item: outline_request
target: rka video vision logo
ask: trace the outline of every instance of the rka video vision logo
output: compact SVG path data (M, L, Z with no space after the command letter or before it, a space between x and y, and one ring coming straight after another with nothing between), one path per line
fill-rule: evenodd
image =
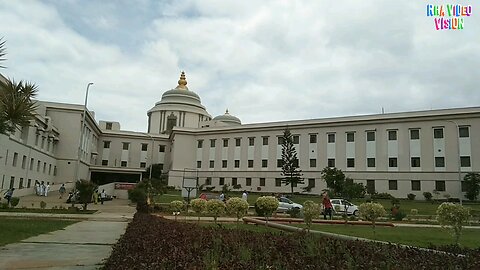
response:
M445 5L437 5L427 4L427 17L434 17L434 21L436 30L460 30L464 29L464 17L468 17L472 15L472 6L470 5L466 6L449 4Z

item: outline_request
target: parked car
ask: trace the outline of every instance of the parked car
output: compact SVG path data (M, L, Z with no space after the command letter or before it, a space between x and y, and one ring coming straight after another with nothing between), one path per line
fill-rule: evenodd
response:
M331 202L333 207L333 213L336 214L342 214L346 211L348 216L349 215L353 215L357 216L358 214L358 206L357 206L346 200L344 199L337 198L333 199L330 199Z
M277 209L277 212L285 212L291 209L292 209L296 208L300 210L304 207L300 204L296 203L285 197L281 197L277 200L279 200L279 205Z

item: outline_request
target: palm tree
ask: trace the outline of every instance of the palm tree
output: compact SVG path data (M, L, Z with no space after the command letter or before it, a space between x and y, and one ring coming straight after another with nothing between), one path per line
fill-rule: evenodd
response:
M37 86L33 83L21 81L17 83L13 80L7 79L5 83L0 81L0 134L6 134L10 132L14 132L17 127L29 126L30 120L34 118L36 107L35 103L33 100L37 93Z

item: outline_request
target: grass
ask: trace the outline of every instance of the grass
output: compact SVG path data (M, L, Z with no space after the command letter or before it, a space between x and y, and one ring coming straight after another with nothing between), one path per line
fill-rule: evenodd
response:
M328 232L352 236L389 242L421 247L427 247L431 244L438 245L447 245L454 244L453 238L449 231L441 228L428 228L406 227L376 227L376 236L374 237L373 231L371 226L337 225L323 225L313 224L311 228L313 230ZM460 238L460 245L471 248L480 248L480 229L464 229L461 237ZM293 226L301 227L305 227L305 224L296 224Z
M13 218L0 217L0 246L6 245L6 244L18 242L24 239L34 236L62 229L69 225L76 223L77 221L56 220L46 219L35 219L31 218L27 219Z
M31 208L0 208L0 212L10 212L31 213L40 213L61 214L92 214L98 211L96 210L80 210L80 211L65 209L51 209Z

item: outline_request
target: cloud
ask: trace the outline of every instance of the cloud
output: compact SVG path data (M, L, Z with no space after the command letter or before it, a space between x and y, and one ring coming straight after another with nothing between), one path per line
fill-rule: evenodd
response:
M146 131L147 122L146 112L160 99L163 92L175 87L181 70L186 70L189 89L199 94L209 113L215 116L224 113L226 108L245 123L377 113L385 106L387 112L478 105L480 96L476 88L476 75L480 59L480 16L467 17L464 31L435 31L431 18L425 17L425 2L385 0L381 4L377 1L262 1L145 1L87 1L10 1L0 6L0 31L7 41L8 53L7 69L3 71L7 75L36 82L40 87L39 98L53 101L82 104L85 85L91 81L95 82L89 100L89 109L95 110L97 119L118 120L126 130Z

